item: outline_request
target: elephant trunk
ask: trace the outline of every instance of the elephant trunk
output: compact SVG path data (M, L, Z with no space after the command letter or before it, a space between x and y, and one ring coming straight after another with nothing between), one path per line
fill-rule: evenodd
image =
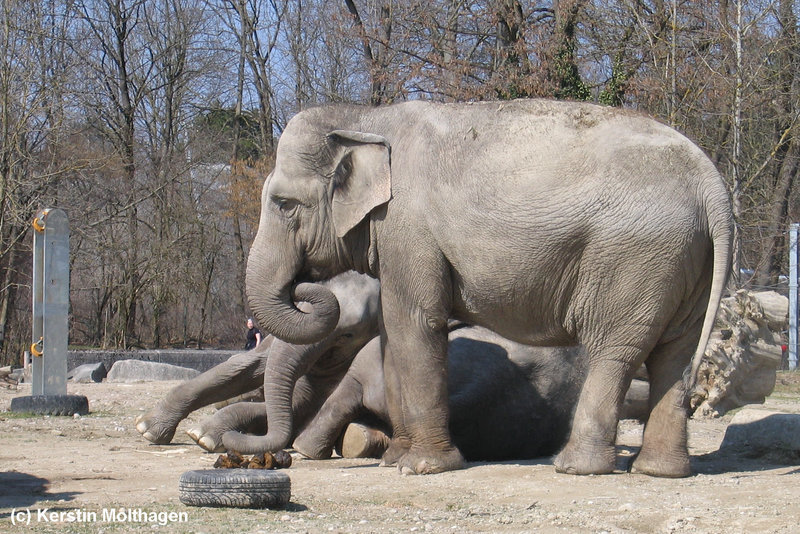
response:
M335 328L339 317L339 304L335 295L326 287L319 284L305 283L293 285L293 281L301 265L301 258L286 258L292 253L287 253L288 247L274 247L260 242L260 236L257 236L248 260L246 278L246 284L249 304L260 327L285 342L299 345L314 343L324 338ZM308 303L310 309L304 306L302 311L298 306L299 302Z
M223 434L222 443L227 450L247 454L254 454L277 451L290 446L294 435L294 421L293 400L295 385L297 381L319 357L322 351L319 344L302 346L295 346L277 341L272 345L265 369L264 380L264 390L267 426L267 433L263 436L256 436L230 431Z

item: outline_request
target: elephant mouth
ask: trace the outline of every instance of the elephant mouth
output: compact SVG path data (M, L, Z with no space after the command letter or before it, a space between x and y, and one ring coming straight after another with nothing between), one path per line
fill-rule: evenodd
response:
M297 274L292 282L292 286L303 283L315 283L329 280L340 273L320 266L312 266L304 263L303 267Z

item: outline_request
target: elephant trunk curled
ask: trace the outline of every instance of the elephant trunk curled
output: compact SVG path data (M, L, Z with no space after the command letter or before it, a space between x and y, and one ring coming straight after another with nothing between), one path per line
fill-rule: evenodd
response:
M226 450L249 454L254 454L277 451L290 446L294 433L294 418L293 401L295 386L299 378L313 365L323 352L324 343L309 345L292 345L276 340L270 348L264 375L265 415L267 422L267 434L262 436L244 434L236 431L225 432L222 436L222 442Z
M322 339L333 331L339 319L339 304L335 295L326 287L319 284L308 283L292 284L301 264L301 260L286 252L288 248L264 243L260 235L257 235L248 259L246 278L246 285L249 305L261 328L287 343L300 345L314 343ZM301 302L308 303L301 311L297 304Z

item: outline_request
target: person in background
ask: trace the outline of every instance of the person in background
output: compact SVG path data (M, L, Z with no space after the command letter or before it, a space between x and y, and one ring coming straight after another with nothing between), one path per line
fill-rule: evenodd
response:
M262 336L259 330L256 326L252 318L247 318L247 328L248 328L246 341L245 350L250 350L255 348L259 346L262 340Z

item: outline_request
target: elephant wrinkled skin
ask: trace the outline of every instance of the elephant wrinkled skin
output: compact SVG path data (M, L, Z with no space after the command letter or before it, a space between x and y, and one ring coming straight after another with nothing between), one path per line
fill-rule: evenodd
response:
M576 347L532 347L511 342L483 328L456 324L449 334L448 365L448 381L450 414L450 431L456 444L468 460L496 460L536 458L553 454L563 445L569 431L572 414L585 373L585 360L581 349ZM313 459L328 458L347 425L355 421L369 422L369 436L380 441L381 448L350 455L373 455L384 452L383 432L389 423L379 336L375 338L360 350L336 388L300 388L304 393L294 399L294 420L298 421L293 447L299 452ZM149 421L166 420L164 406L181 398L180 406L193 406L241 391L240 383L256 384L264 379L264 366L256 364L257 353L252 351L238 355L207 372L205 377L198 377L176 386L156 408L150 411ZM226 450L220 438L227 430L263 435L267 430L266 408L263 402L240 402L226 406L187 433L201 446L212 451ZM148 439L155 441L145 433L152 428L140 428ZM308 405L318 406L317 411L309 411ZM246 359L252 363L249 367L241 364Z
M581 349L574 347L532 347L511 342L483 328L464 326L452 330L449 335L448 353L449 429L454 443L469 461L537 458L553 454L563 445L569 431L572 414L585 373L585 361ZM294 448L308 457L329 458L336 441L349 423L366 414L388 424L389 420L379 338L375 338L360 351L347 374L299 436L295 439Z
M307 345L291 345L268 335L256 349L234 355L225 362L176 387L156 406L136 419L136 429L148 440L155 443L168 443L172 438L178 424L191 412L201 407L247 393L263 385L266 404L247 403L245 407L223 409L223 416L210 423L189 430L189 435L204 448L213 451L226 448L244 453L275 451L289 446L294 436L314 415L348 370L358 351L377 334L380 290L378 281L350 271L323 284L338 300L341 308L335 328L323 340ZM245 435L241 432L258 432L261 436ZM270 432L263 436L268 419Z
M278 442L278 448L291 445L310 458L328 458L337 440L349 423L364 420L385 430L389 423L379 337L377 333L377 301L379 289L375 279L349 272L325 284L335 292L342 306L337 331L322 343L324 350L313 350L308 346L288 346L268 336L259 348L235 355L208 371L173 388L161 402L135 420L138 431L152 443L169 443L180 421L200 407L246 393L263 384L287 382L281 389L292 389L284 369L300 367L307 371L296 381L291 404L284 403L277 409L268 409L264 402L240 402L228 405L186 432L203 448L217 452L225 450L233 433L247 433L227 448L247 453L262 452L260 446L268 429L268 412L279 421L292 421L286 440ZM448 368L451 415L450 428L456 444L469 460L523 459L550 455L562 445L568 432L573 409L586 370L579 348L566 347L544 348L516 344L482 328L453 323L449 337ZM377 336L367 343L369 335Z
M406 473L433 473L462 467L464 461L449 434L446 368L448 318L486 327L515 342L541 346L583 345L587 352L587 376L578 399L570 438L555 460L557 471L578 474L608 473L615 468L615 439L620 407L636 368L645 363L650 379L651 410L634 470L659 477L689 475L686 389L692 387L729 271L732 228L730 201L723 179L700 149L676 131L649 118L627 111L580 103L522 100L465 104L405 103L383 107L331 106L305 110L289 121L278 143L275 168L264 183L259 228L248 260L247 279L249 303L263 329L290 343L312 343L326 336L337 320L336 297L316 282L353 268L381 279L381 327L388 408L394 440L382 459Z

